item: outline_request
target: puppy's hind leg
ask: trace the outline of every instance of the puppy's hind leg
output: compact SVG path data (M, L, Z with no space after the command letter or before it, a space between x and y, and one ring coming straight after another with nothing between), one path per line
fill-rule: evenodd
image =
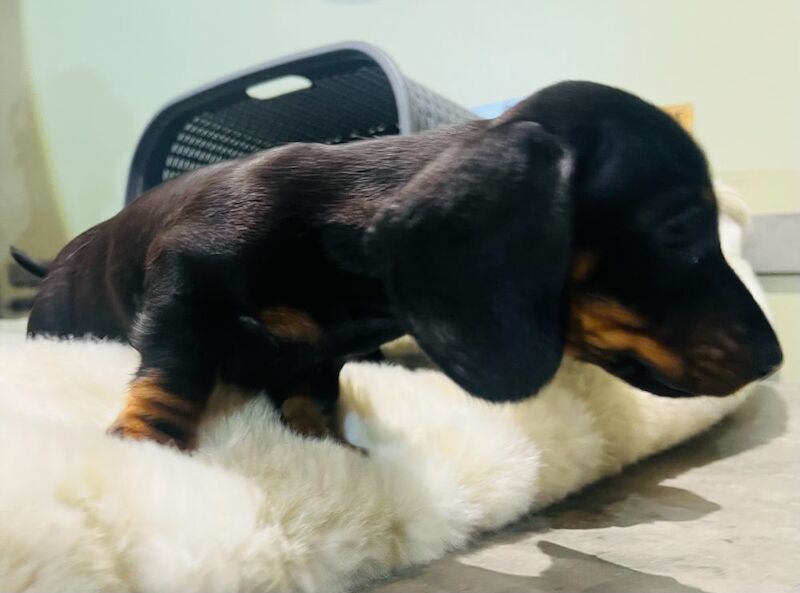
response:
M219 333L224 320L222 312L224 308L212 291L194 283L190 274L179 266L169 265L153 280L146 294L145 303L132 334L133 342L141 354L141 364L128 392L125 406L109 429L110 433L127 438L149 440L172 445L184 450L195 448L197 429L216 379L219 366Z

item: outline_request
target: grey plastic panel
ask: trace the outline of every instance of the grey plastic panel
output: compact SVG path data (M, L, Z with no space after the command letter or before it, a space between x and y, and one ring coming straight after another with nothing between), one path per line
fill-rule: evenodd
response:
M348 42L289 56L249 69L193 91L170 103L150 123L139 141L129 173L126 202L130 202L147 189L189 170L291 142L320 142L335 144L383 135L406 134L476 118L474 114L403 76L390 58L374 46L357 42ZM311 87L264 100L250 97L246 92L249 87L288 75L303 76L311 81Z
M751 233L745 244L745 255L758 274L800 274L800 214L775 214L755 216L752 221Z

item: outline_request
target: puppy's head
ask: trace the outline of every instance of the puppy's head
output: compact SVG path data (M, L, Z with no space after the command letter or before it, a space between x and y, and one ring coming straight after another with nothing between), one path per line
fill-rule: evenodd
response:
M505 115L504 119L532 119L570 146L576 162L570 185L574 211L573 252L568 294L566 354L598 365L636 387L664 396L725 395L774 371L783 360L779 343L763 312L723 257L718 236L716 199L704 155L686 132L661 110L623 91L591 83L567 82L542 90Z
M663 396L724 395L773 371L782 359L779 344L761 309L723 258L718 237L716 201L704 155L688 135L665 113L628 93L593 83L569 82L546 88L496 120L475 126L465 138L448 146L394 196L386 198L367 235L365 248L398 314L421 346L446 373L474 395L497 401L520 399L538 391L556 372L563 353L598 365L632 385Z

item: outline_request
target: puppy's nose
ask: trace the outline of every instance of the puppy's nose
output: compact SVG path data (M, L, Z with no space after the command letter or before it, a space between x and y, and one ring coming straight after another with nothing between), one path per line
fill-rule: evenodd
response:
M762 379L766 378L771 375L777 370L780 365L778 364L776 365L768 366L764 366L760 367L757 371L757 378Z
M779 344L775 338L770 345L763 345L757 349L756 371L758 379L762 379L774 373L781 365L783 361L783 355Z

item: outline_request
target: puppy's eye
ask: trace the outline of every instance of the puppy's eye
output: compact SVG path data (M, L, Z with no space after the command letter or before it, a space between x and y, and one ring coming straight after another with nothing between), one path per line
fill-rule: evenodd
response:
M705 235L708 233L706 217L700 208L689 208L669 218L657 226L654 234L656 240L661 247L694 258L699 257L699 252L703 247Z

